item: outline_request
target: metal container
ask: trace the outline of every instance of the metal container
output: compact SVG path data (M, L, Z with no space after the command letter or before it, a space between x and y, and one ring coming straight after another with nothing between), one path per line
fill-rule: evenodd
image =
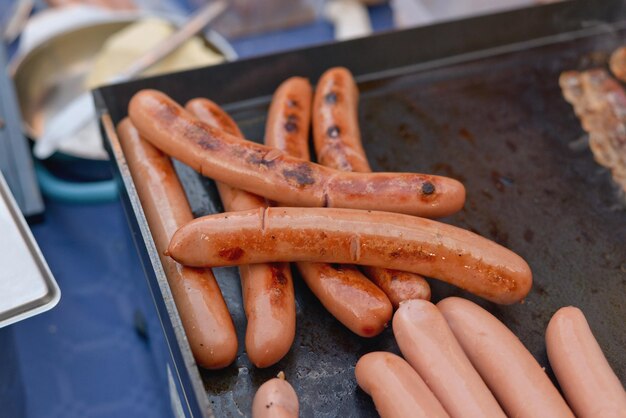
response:
M239 417L250 413L253 394L259 385L282 369L299 394L302 417L376 417L372 400L357 388L353 368L360 355L376 350L399 352L390 329L371 339L357 338L333 319L296 276L297 333L292 350L275 367L254 369L243 352L245 323L236 268L214 269L239 333L240 352L235 364L221 371L198 370L194 363L114 128L127 113L127 104L134 93L144 88L160 89L181 103L198 96L209 97L229 110L248 138L261 139L271 95L282 80L298 74L315 82L326 68L342 65L354 72L361 92L360 121L364 147L374 170L426 172L451 176L463 181L469 193L465 209L444 221L469 229L503 244L527 259L534 273L534 287L523 305L500 306L486 302L433 279L433 301L452 295L461 295L477 301L504 322L523 342L550 374L543 333L552 314L561 306L576 305L584 311L608 359L622 381L626 381L626 330L624 326L626 285L626 213L607 173L596 165L590 151L576 152L568 145L583 132L570 106L562 99L557 79L561 71L603 65L608 54L626 40L626 12L622 1L591 2L571 1L380 35L247 60L219 66L101 88L95 92L105 139L123 189L129 223L135 237L169 346L187 416ZM176 166L196 217L222 210L213 183L180 164Z
M47 120L86 90L85 80L102 46L111 36L145 16L137 13L122 13L110 16L109 20L76 28L57 34L25 54L14 59L10 68L23 118L23 130L29 138L36 141L43 131ZM44 162L38 163L37 172L43 192L49 197L60 200L83 202L94 202L116 200L118 195L113 183L107 154L100 145L97 125L95 123L85 127L69 141L61 145L60 150ZM206 47L224 56L226 60L236 59L236 53L227 41L215 31L207 30L203 35ZM164 16L165 20L171 20L169 16Z
M0 276L0 328L50 309L56 305L60 298L60 291L18 207L1 173L0 175L0 240L0 265L2 269Z
M85 91L85 80L101 48L110 37L121 30L138 21L142 17L126 13L114 20L77 28L58 34L12 62L10 70L14 80L21 110L24 120L24 130L29 137L35 140L42 134L46 121L73 99ZM215 32L209 31L205 40L206 46L229 60L236 58L231 46ZM94 160L108 159L106 154L92 147L71 146L63 149L63 153L73 157Z
M60 298L60 290L49 269L3 176L0 171L0 403L3 413L11 417L25 417L25 397L14 340L12 329L9 325L50 309L56 305Z

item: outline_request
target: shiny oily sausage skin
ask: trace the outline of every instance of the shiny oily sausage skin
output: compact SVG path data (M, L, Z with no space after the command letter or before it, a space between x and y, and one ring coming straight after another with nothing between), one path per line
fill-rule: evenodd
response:
M546 332L546 345L549 361L567 400L577 417L582 418L600 417L605 418L626 418L626 393L619 379L612 370L580 309L571 306L559 309L550 320Z
M357 363L355 369L356 380L361 389L372 397L377 411L382 418L450 418L435 396L415 370L402 358L391 353L383 352L372 352L361 357Z
M392 304L384 293L364 276L355 266L347 265L334 265L323 263L297 262L296 265L304 281L326 309L340 322L353 332L362 337L373 337L381 333L391 319L393 312Z
M339 67L328 70L324 73L317 84L314 101L313 124L314 143L318 160L322 165L342 171L367 172L371 171L361 140L358 122L358 89L351 73L346 68ZM423 277L413 273L389 270L382 267L363 267L364 274L377 285L389 298L396 310L402 301L413 299L430 299L430 286Z
M168 248L168 254L182 264L199 267L235 265L279 261L304 261L368 265L408 271L445 281L495 303L508 304L519 302L526 296L532 286L532 274L528 265L521 257L496 243L464 229L422 218L392 213L329 208L268 208L257 210L211 215L197 219L179 229L174 235Z
M328 69L321 77L316 87L313 108L313 139L318 162L322 165L346 172L372 172L362 146L358 120L358 106L359 92L351 73L348 69L341 67Z
M309 130L311 115L312 89L308 80L301 77L291 77L282 83L275 92L269 110L265 134L265 144L283 151L290 156L306 160L310 159L308 144ZM272 145L268 145L267 138L272 138Z
M611 71L615 76L617 78L623 82L626 82L626 47L620 47L614 51L611 55L610 59L609 64Z
M436 304L465 353L508 415L520 418L531 418L543 416L554 418L574 418L573 414L543 369L521 342L506 326L491 314L478 305L468 300L456 297L449 297Z
M358 269L345 265L332 265L325 263L315 263L301 262L296 264L304 281L326 309L340 322L357 335L364 337L372 337L382 332L392 316L392 306L386 295L363 275ZM294 157L310 160L308 126L310 121L311 93L310 85L307 90L300 78L292 78L285 81L278 89L273 98L266 127L265 145L281 150ZM298 123L298 129L288 128L282 115L287 110L292 118L293 123ZM289 102L297 104L291 106Z
M368 266L361 266L366 277L367 277L386 294L393 305L394 309L398 309L402 302L413 299L431 300L431 291L429 285L424 278L414 273L378 267Z
M239 269L241 280L243 304L247 319L247 324L245 340L246 351L249 359L257 367L269 367L284 357L291 347L295 336L295 298L291 271L287 263L262 263L251 265L242 265ZM186 108L200 119L233 135L244 138L236 124L225 111L212 101L205 99L196 99L187 103ZM217 186L225 211L256 209L267 206L265 199L255 195L218 182Z
M178 159L204 175L238 188L278 201L295 206L316 207L342 207L391 211L429 217L447 216L461 209L465 199L465 189L459 181L445 177L407 173L344 173L306 161L288 156L277 150L232 136L199 120L162 93L152 90L142 90L133 96L129 105L129 116L142 136L164 152Z
M220 290L211 270L185 267L177 263L169 257L163 255L175 230L194 219L181 185L168 157L141 138L129 119L124 119L117 127L118 136L152 234L178 311L194 357L200 366L210 369L224 368L234 361L238 346L235 328Z
M252 418L298 418L299 412L299 402L296 393L293 388L284 378L284 374L281 372L278 377L269 380L260 386L253 399L252 412Z
M423 379L452 418L506 417L498 403L464 353L437 307L428 301L418 300L411 300L402 303L393 318L393 332L402 354Z

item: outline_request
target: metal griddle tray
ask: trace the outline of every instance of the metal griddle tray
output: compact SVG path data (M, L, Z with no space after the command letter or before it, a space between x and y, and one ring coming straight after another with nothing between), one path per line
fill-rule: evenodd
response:
M299 394L302 417L367 417L376 415L372 400L356 387L353 368L359 356L374 350L398 351L390 329L374 339L357 338L330 316L296 275L297 331L292 350L279 364L263 370L252 367L243 350L245 323L236 268L214 269L239 333L240 353L235 364L221 371L198 370L193 361L142 210L113 128L126 115L128 102L135 92L146 87L162 90L181 103L202 95L222 104L233 115L248 138L261 139L271 94L282 80L294 75L309 77L314 83L326 68L343 64L355 73L361 90L360 120L364 146L375 171L418 171L452 176L464 182L469 196L463 211L445 220L497 241L526 258L534 273L534 287L524 304L503 306L477 301L507 324L551 374L545 353L544 332L550 317L560 306L575 305L584 311L599 342L622 382L626 381L626 327L626 215L607 172L595 164L589 150L576 151L569 145L584 133L570 106L561 97L557 79L561 71L604 65L609 52L626 41L626 11L621 1L588 2L573 1L452 22L256 58L208 68L101 88L95 93L106 142L121 183L128 216L166 336L188 416L236 417L249 414L253 395L259 385L282 369ZM222 210L212 182L177 162L177 168L196 217ZM434 302L448 295L468 295L448 285L432 280Z

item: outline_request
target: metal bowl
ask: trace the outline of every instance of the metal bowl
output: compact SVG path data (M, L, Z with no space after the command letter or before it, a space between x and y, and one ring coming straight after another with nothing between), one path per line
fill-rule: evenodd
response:
M37 46L25 55L13 62L11 69L27 136L36 141L43 131L46 122L50 117L85 90L84 81L98 53L105 42L110 36L138 20L139 16L122 20L100 23L62 33ZM80 138L73 138L61 147L61 153L74 157L91 160L107 160L108 158L102 147L96 123L92 128L77 134ZM213 31L207 31L204 38L206 45L229 60L236 59L236 54L226 40Z

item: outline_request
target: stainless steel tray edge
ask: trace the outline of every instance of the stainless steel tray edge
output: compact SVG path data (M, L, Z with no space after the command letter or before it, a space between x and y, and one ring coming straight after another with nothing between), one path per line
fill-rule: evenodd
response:
M45 284L47 291L43 296L29 302L0 313L0 327L3 327L51 309L58 304L61 296L61 292L59 287L50 270L32 233L20 211L17 203L10 191L9 186L0 172L0 204L4 203L8 212L8 216L12 219L25 245L30 253Z
M107 113L102 113L100 117L100 124L103 135L107 138L107 147L110 146L110 152L114 157L116 171L118 172L117 180L123 183L121 189L126 196L124 206L129 221L134 218L142 237L133 234L133 239L141 258L153 301L159 314L159 320L165 334L169 352L173 359L182 359L183 369L176 360L170 365L176 378L177 386L186 390L178 391L183 405L184 416L210 418L214 416L210 408L197 366L190 349L188 341L156 248L130 172L121 148L113 122ZM190 380L191 388L185 383L185 376ZM148 266L152 267L152 272Z

